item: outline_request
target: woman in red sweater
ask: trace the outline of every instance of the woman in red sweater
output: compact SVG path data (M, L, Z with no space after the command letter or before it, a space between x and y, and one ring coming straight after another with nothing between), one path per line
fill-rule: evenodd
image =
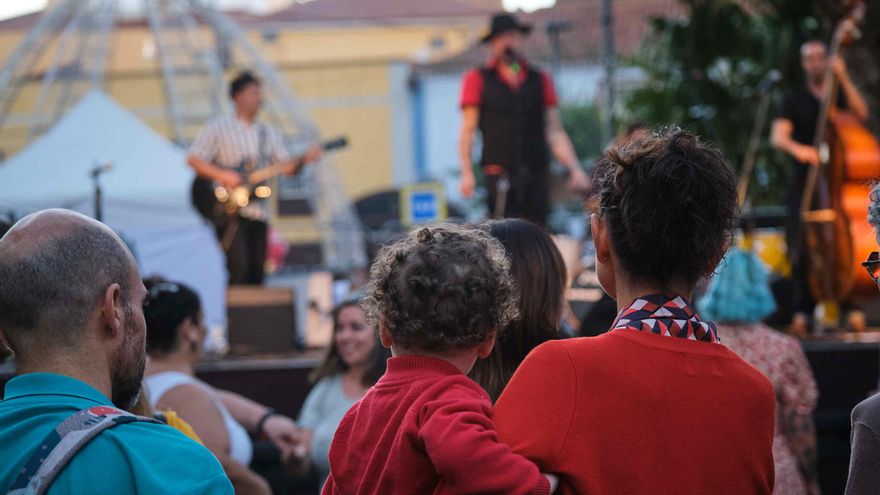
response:
M619 494L771 494L775 479L772 452L775 398L768 379L720 343L714 323L701 320L689 302L698 280L711 274L728 246L737 210L736 183L720 152L689 133L675 130L608 151L600 164L599 211L591 215L592 236L596 245L598 278L606 292L617 301L619 314L610 331L597 337L547 342L534 350L517 370L496 404L496 425L502 441L537 464L541 471L560 475L560 493Z

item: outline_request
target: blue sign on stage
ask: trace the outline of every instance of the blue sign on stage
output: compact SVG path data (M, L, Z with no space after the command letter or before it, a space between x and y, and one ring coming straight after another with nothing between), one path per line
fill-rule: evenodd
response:
M406 186L401 191L401 207L402 221L406 226L446 220L447 214L447 209L442 185L435 183L424 183Z
M432 192L424 192L414 193L411 197L411 210L413 223L425 223L436 219L438 210L437 203L437 196Z

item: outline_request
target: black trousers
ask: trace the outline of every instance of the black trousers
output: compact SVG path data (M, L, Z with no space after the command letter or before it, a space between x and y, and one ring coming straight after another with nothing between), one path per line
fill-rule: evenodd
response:
M805 226L800 216L800 207L803 186L802 181L792 188L788 206L789 220L786 226L786 243L788 247L789 260L791 265L791 310L795 313L802 313L811 318L816 304L809 282L810 264L809 253L806 238Z
M238 217L237 222L237 230L230 246L226 253L227 266L229 277L229 284L262 285L264 278L264 267L267 249L267 222L259 221ZM218 238L222 241L227 228L234 228L235 222L231 222L225 226L217 229Z
M542 226L546 224L546 218L549 212L549 193L550 183L549 170L543 169L534 170L525 168L509 172L504 176L495 174L486 174L487 200L488 209L492 218L523 218ZM509 188L504 206L504 211L497 212L498 202L498 184L502 177L506 177L509 182Z

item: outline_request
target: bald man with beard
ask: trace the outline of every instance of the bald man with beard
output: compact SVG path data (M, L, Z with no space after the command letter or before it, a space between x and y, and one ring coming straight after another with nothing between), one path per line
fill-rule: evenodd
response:
M24 217L0 241L0 338L15 354L19 375L7 383L0 410L0 494L9 491L23 467L54 428L81 410L128 409L138 397L145 364L145 325L142 307L148 293L141 281L135 260L121 240L108 227L78 213L64 210L47 210ZM130 493L171 494L232 493L232 487L217 460L204 448L167 425L138 420L104 430L84 446L60 472L48 488L48 494L73 493L108 494Z

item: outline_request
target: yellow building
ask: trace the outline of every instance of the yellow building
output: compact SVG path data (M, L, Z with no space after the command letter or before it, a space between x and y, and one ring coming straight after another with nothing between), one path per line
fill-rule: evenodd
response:
M413 181L412 114L408 85L411 62L428 62L457 54L473 44L491 13L500 9L500 0L409 2L391 2L383 0L320 0L291 6L266 16L229 13L267 60L275 66L295 96L324 136L347 135L351 145L334 156L346 192L352 200ZM165 96L155 41L145 19L118 20L109 42L103 82L105 91L163 135L172 138L165 110ZM30 68L29 80L23 85L0 132L0 151L9 157L27 144L29 126L42 78L58 48L56 40ZM0 22L0 59L5 61L37 21L39 13ZM301 220L279 218L280 229L291 240L308 240L317 237ZM227 79L240 68L234 58L226 73ZM201 35L211 36L205 26Z

